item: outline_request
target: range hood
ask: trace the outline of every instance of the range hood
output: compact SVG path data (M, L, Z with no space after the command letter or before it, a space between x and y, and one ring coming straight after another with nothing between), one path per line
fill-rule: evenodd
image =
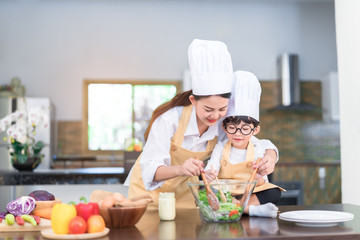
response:
M281 84L279 84L281 94L280 101L280 105L276 107L276 109L301 110L313 110L315 107L309 104L301 103L301 92L299 77L298 59L298 55L289 53L282 53L279 58L279 67Z

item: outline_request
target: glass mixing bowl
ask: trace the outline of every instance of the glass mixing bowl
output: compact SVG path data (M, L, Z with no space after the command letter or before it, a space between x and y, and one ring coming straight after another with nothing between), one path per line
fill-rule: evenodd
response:
M252 193L255 187L256 182L247 182L238 180L228 179L219 179L219 183L214 183L209 184L211 189L214 193L219 201L217 210L209 205L208 197L205 185L202 181L194 182L187 182L195 199L200 211L201 217L207 221L212 222L229 222L238 221L241 217ZM224 194L226 198L226 202L222 201L220 193L220 188Z

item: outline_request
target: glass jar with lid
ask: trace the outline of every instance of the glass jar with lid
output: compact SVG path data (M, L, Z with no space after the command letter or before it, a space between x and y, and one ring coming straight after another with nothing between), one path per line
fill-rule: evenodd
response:
M176 211L175 200L175 196L173 192L162 192L164 193L159 193L159 204L158 208L159 214L159 218L162 220L173 220L175 219Z

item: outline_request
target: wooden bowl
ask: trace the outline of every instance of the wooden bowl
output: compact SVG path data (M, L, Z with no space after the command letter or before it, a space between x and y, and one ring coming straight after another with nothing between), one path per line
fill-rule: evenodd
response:
M106 227L113 228L131 227L135 225L141 218L145 212L147 208L147 205L140 205L142 206L128 207L118 207L104 208L100 207L100 215L104 218L106 226Z
M56 200L46 201L36 201L36 206L34 210L37 210L47 208L52 208L56 203L60 203L62 202L61 199L54 199Z

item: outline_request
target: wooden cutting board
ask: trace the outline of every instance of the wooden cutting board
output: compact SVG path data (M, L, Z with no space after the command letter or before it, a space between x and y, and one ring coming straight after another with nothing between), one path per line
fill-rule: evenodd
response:
M69 240L76 239L86 239L99 238L101 239L98 240L106 240L110 239L105 235L108 235L109 231L110 231L109 228L104 228L106 229L102 232L96 233L74 234L65 234L59 235L61 234L55 234L51 228L49 228L41 230L41 235L46 238L53 239ZM100 238L101 237L105 237L104 238Z
M41 219L40 225L34 226L26 221L25 224L21 226L16 223L16 222L12 225L8 225L4 219L3 220L0 224L0 232L11 232L16 231L14 232L29 231L40 231L43 229L51 227L51 220L42 218Z

